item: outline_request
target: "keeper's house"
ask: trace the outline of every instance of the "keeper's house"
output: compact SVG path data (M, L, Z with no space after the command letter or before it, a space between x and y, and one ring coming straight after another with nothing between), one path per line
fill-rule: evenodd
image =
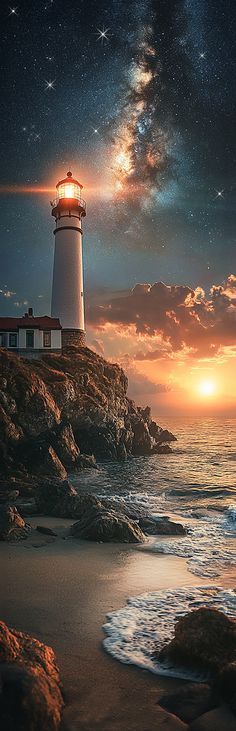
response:
M34 317L32 308L29 308L27 313L23 316L19 318L11 317L0 317L0 346L25 357L32 358L40 357L44 352L61 352L62 345L61 328L60 320L57 318L52 318L48 316Z

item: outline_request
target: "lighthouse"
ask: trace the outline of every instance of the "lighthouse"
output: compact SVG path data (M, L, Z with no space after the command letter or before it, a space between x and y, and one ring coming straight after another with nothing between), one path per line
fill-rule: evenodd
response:
M57 192L56 200L52 203L52 214L56 222L54 231L55 241L51 313L52 317L59 318L62 326L62 346L75 345L85 346L85 340L83 270L82 247L82 220L86 213L86 202L81 198L82 185L75 179L69 170L66 178L58 182L56 186Z

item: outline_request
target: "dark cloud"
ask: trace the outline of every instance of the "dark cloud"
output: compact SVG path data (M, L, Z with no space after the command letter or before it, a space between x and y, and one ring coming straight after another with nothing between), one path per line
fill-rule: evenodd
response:
M222 285L213 285L207 298L202 288L198 286L195 290L185 285L167 285L161 282L152 285L146 284L137 284L128 296L118 297L108 301L102 305L92 307L88 315L91 324L101 327L108 323L121 327L134 326L136 331L137 335L153 337L160 336L163 344L172 352L179 351L187 347L197 356L213 356L223 347L236 345L236 275L230 275ZM159 349L155 357L162 357ZM141 353L141 359L145 359L145 355Z
M141 351L141 350L137 352L134 358L135 360L139 361L143 361L147 360L150 361L154 361L159 360L165 357L166 359L167 355L167 351L162 348L163 349L159 349L149 350L145 352Z
M159 383L154 383L152 380L145 376L136 372L135 368L131 367L126 369L126 373L128 376L129 384L128 395L132 398L140 397L140 393L144 396L149 394L152 395L159 393L166 392L170 390L169 386L165 384Z

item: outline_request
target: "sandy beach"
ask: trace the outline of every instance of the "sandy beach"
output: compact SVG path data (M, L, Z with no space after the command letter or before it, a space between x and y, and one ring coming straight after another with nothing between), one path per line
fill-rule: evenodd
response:
M45 518L31 518L31 526L41 524L52 527L59 534L56 539L34 532L27 540L17 544L1 544L0 569L4 590L0 599L0 617L9 625L30 633L53 647L56 652L66 699L62 731L153 731L163 727L166 731L182 728L180 722L159 708L157 702L163 689L178 685L181 681L157 677L146 671L120 664L105 652L102 645L104 635L102 629L107 613L125 605L128 597L151 591L172 587L210 584L209 580L201 580L188 572L185 559L161 555L155 555L127 545L96 544L63 538L71 521ZM233 572L229 570L219 582L225 586L233 586Z

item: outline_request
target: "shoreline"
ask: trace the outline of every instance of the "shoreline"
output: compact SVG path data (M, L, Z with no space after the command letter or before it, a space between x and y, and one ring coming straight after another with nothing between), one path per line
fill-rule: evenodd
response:
M216 581L208 581L188 572L185 559L173 556L152 554L127 544L97 544L74 539L62 540L63 534L72 521L35 516L28 519L33 526L41 523L59 532L56 539L35 532L25 540L18 544L2 543L0 555L0 569L5 590L0 599L0 616L8 625L29 633L52 646L56 654L66 698L66 703L62 731L145 731L154 731L164 722L166 731L179 728L176 719L157 705L158 699L165 688L178 687L183 681L160 677L130 665L126 666L107 654L102 645L104 634L102 629L108 613L125 606L128 597L171 587L222 585L226 587L233 587L233 573L229 569Z

